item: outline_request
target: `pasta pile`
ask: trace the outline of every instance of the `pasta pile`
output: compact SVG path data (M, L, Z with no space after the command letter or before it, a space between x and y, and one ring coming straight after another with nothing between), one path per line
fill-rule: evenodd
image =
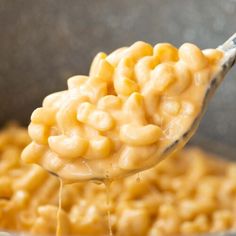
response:
M115 236L164 236L180 234L191 234L207 232L217 232L236 229L236 164L213 160L211 155L196 148L191 148L180 152L168 158L156 167L131 177L113 182L109 190L112 228ZM35 165L24 165L20 158L21 151L30 141L26 129L12 124L0 131L0 231L28 232L36 235L55 234L59 182L57 178L49 174L40 167ZM106 195L105 186L92 183L79 183L63 187L62 202L62 212L61 216L62 232L64 236L75 235L90 236L94 235L103 236L108 234Z
M209 49L202 51L195 45L188 43L183 44L179 49L168 43L161 43L154 46L144 42L137 42L129 47L121 48L108 55L100 52L94 59L88 76L74 76L68 80L68 89L48 96L44 99L42 107L38 108L32 113L31 122L28 129L32 142L24 151L22 157L28 163L37 163L66 180L76 181L83 179L103 179L108 178L112 179L152 167L160 160L165 149L175 142L189 129L201 110L205 93L214 74L219 68L223 53L217 49Z

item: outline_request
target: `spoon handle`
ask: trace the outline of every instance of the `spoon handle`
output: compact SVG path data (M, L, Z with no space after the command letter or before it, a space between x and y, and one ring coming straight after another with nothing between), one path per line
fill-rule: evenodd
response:
M231 68L232 68L235 63L236 59L236 33L235 33L224 43L218 47L218 49L224 52L224 58L222 62L222 69L221 71L224 76Z
M224 43L218 47L220 49L226 52L228 51L235 50L236 50L236 33L234 34Z

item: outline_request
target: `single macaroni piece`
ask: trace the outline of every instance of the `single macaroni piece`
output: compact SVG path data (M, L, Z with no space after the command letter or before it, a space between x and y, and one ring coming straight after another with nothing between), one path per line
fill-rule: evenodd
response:
M201 50L195 45L188 43L183 44L179 49L168 43L161 43L154 46L143 42L137 42L129 47L120 48L109 55L98 53L92 63L88 76L74 76L68 80L68 90L51 94L44 99L42 107L35 110L31 117L31 123L28 129L32 142L23 152L22 157L26 163L38 163L46 169L58 175L70 183L78 180L114 178L128 175L153 166L160 160L165 149L180 138L191 126L201 109L205 93L208 87L209 82L218 69L224 53L216 49Z
M157 166L133 176L115 181L109 187L111 223L114 236L152 236L197 235L201 233L218 232L236 230L236 164L222 161L196 148L191 148L179 152L168 158ZM56 235L59 182L55 176L51 175L37 165L25 165L20 158L20 152L30 141L26 129L12 125L0 131L0 231L6 231L34 235ZM60 215L61 228L63 236L75 235L86 236L103 236L108 235L106 194L104 185L85 182L71 185L64 185L62 193L62 207ZM145 158L145 147L134 147L126 147L126 152L134 158ZM125 167L132 166L133 161L127 164L121 163ZM155 151L155 146L149 149Z

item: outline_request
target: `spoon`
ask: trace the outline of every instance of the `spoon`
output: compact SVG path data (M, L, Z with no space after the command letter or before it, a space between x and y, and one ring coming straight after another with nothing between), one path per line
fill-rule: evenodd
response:
M193 97L199 101L199 106L193 116L189 116L181 115L179 120L173 119L171 125L163 132L165 137L163 142L157 146L153 146L155 151L151 153L147 159L143 158L141 162L142 166L135 166L135 168L125 168L122 166L118 165L117 159L120 158L119 153L115 157L115 162L113 162L108 158L92 160L80 159L64 164L59 169L50 169L48 163L53 162L53 160L50 155L46 155L43 159L45 161L38 163L41 165L51 173L62 178L64 183L70 183L78 181L87 180L100 181L98 182L111 180L127 176L144 170L154 166L163 159L183 147L194 134L197 129L206 109L208 103L216 90L225 77L226 73L234 66L236 59L236 33L230 38L216 49L223 52L223 57L218 64L216 72L211 76L210 80L202 85L201 93L194 93ZM141 156L142 158L142 149L137 149L138 151L130 155ZM125 159L127 154L127 153L124 154ZM182 128L181 125L185 125Z

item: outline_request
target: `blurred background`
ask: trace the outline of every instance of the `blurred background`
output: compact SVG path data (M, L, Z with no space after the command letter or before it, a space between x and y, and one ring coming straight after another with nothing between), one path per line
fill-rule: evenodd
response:
M158 42L170 42L179 47L184 41L192 42L203 48L214 48L223 42L236 31L236 0L146 0L141 1L135 0L46 0L35 1L29 0L0 0L0 110L0 126L10 120L17 120L24 124L28 124L31 111L41 104L42 99L48 94L52 92L65 89L68 77L77 74L87 74L92 59L98 51L110 52L118 47L129 45L138 40L142 40L154 44ZM236 147L236 69L230 73L212 101L195 138L195 142L204 142L203 137L215 140L213 149L221 148L222 143L232 147Z

